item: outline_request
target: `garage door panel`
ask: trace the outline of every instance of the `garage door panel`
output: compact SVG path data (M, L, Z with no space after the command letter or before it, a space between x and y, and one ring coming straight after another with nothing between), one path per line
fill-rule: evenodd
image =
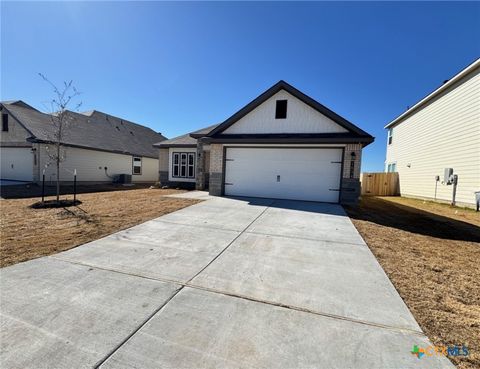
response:
M33 156L31 148L10 147L2 147L0 150L0 162L1 160L0 178L3 179L23 181L33 181Z
M226 162L225 191L226 195L265 197L328 202L338 202L341 170L342 149L334 148L227 148ZM281 180L276 180L279 175Z

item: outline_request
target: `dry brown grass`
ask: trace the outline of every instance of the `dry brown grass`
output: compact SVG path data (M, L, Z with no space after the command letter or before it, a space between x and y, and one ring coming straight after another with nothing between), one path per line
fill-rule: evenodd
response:
M195 200L166 197L163 195L182 192L175 190L149 189L81 194L77 197L84 203L75 207L52 209L30 209L30 205L40 200L39 198L23 199L0 200L1 221L0 254L0 267L63 251L82 244L193 204L199 202Z
M480 215L472 210L453 208L447 205L397 197L364 197L358 207L348 207L347 211L356 227L362 235L410 309L423 330L435 345L466 345L471 353L468 357L450 358L461 369L480 367Z

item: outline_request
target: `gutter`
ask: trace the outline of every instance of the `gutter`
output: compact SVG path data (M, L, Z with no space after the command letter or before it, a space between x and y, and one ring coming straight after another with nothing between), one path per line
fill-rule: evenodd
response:
M480 66L480 57L454 76L448 81L428 95L406 111L383 127L385 128L389 128L405 118L424 105L429 101L443 92L461 79L469 74L473 71Z

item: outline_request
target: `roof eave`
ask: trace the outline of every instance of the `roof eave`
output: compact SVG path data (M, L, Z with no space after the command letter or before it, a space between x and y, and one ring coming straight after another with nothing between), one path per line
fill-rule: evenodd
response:
M432 99L437 96L441 93L472 72L478 67L480 66L480 57L454 76L447 82L442 85L425 97L418 102L416 104L384 126L385 129L389 128L399 123L403 120L408 116L412 114L421 107L426 104Z

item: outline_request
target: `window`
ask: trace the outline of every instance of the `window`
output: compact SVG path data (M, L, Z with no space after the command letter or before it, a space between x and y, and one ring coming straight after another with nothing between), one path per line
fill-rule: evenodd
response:
M8 114L2 114L2 130L3 132L7 132L9 129L8 124Z
M275 119L286 119L287 117L287 100L277 100L276 102L276 106Z
M140 157L133 157L133 174L136 175L141 175L142 173L142 158Z
M392 144L393 134L393 128L389 128L388 131L387 136L388 134L388 145Z
M389 163L387 167L387 172L396 172L396 163Z
M174 152L172 155L172 177L183 178L195 178L195 152Z

